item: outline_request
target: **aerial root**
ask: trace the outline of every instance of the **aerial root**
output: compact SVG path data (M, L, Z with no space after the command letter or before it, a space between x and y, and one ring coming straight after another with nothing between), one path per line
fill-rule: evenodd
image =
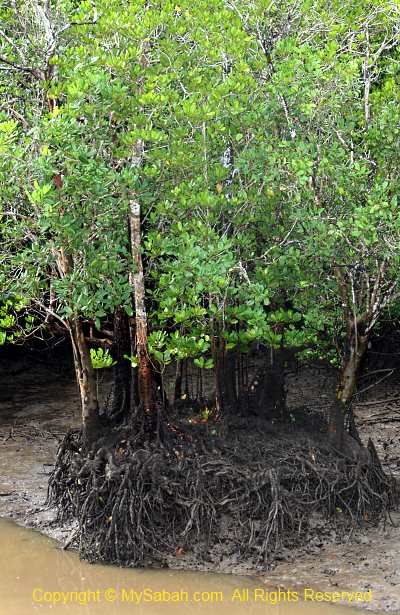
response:
M280 547L291 547L306 541L311 515L321 513L333 523L358 524L365 522L376 522L385 517L397 503L398 495L396 483L382 471L374 449L370 450L373 461L369 466L361 468L349 460L341 459L328 448L307 450L294 444L270 467L267 460L240 465L227 450L205 454L202 447L186 449L183 445L163 447L156 443L144 443L125 436L110 447L103 445L88 454L82 453L80 432L75 431L68 434L60 445L55 468L50 478L48 497L49 503L57 507L60 519L77 518L78 528L74 541L79 547L81 556L89 560L134 566L165 561L165 555L201 546L205 554L210 547L226 539L235 553L259 563L271 562Z

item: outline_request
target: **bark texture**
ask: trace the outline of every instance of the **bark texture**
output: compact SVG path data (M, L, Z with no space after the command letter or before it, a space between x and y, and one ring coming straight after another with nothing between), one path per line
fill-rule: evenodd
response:
M96 382L94 371L92 364L89 350L84 333L82 321L78 317L68 320L68 326L73 350L74 364L77 383L80 396L84 442L88 446L98 438L101 428ZM73 269L74 265L72 257L61 247L60 251L56 253L57 268L60 279L69 275Z
M135 334L136 352L138 359L138 385L140 402L143 406L145 413L151 414L155 408L154 384L151 364L148 354L148 339L147 316L145 302L145 288L144 281L143 264L141 252L141 233L140 204L137 199L132 198L130 202L129 219L131 253L133 261L135 265L135 270L130 272L129 278L133 296L133 301L135 309Z
M328 430L331 441L339 448L343 447L345 429L344 424L346 415L349 410L349 406L357 387L357 381L362 360L365 355L368 345L368 336L359 333L354 323L350 322L348 326L348 343L347 352L343 362L336 393L337 398L329 416Z
M131 369L128 361L124 359L124 355L129 355L130 351L130 343L128 317L125 311L121 306L117 306L114 312L113 341L111 349L111 355L116 363L113 368L113 381L110 407L109 412L110 419L119 420L131 410L131 401L132 397L131 392Z
M98 438L101 428L99 413L95 374L92 365L89 349L86 342L82 322L78 319L70 320L70 333L72 344L76 377L79 389L82 412L82 423L85 443L89 445L94 442Z

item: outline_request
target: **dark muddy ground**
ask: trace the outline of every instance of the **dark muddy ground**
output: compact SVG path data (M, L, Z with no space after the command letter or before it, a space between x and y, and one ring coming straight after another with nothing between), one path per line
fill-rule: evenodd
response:
M44 504L48 477L59 441L67 428L79 422L79 403L74 381L69 369L58 370L47 362L12 362L12 372L9 364L0 362L0 516L9 517L26 526L36 528L64 544L71 532L71 527L60 528L55 521L54 512L45 509ZM339 589L352 591L373 590L373 601L368 606L373 610L400 611L400 530L390 525L344 533L340 521L335 529L317 517L307 547L280 553L281 559L268 574L253 568L236 557L227 555L224 547L208 562L200 561L193 553L178 557L172 553L167 563L172 567L258 575L268 586L313 587L328 591ZM361 395L355 408L362 438L365 442L372 436L386 468L396 475L400 475L400 441L396 422L400 414L400 384L396 371L391 376ZM291 434L302 429L300 415L296 409L314 409L322 412L328 408L334 387L334 372L321 368L309 368L288 376L288 404L291 415ZM366 380L364 389L381 375ZM393 519L397 526L400 522L400 514L396 514ZM381 404L371 404L374 400L386 400ZM100 389L107 389L100 383Z

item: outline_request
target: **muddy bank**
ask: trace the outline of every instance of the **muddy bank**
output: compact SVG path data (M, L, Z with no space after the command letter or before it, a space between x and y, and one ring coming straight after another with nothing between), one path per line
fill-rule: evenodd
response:
M12 385L6 390L2 386L0 404L0 516L12 518L24 525L35 528L63 543L67 542L72 527L58 528L53 512L44 508L48 476L59 440L67 428L79 420L78 398L73 380L69 377L49 377L48 370L36 369L14 375ZM306 547L281 553L281 561L276 562L273 569L266 573L248 566L233 556L218 558L209 562L199 561L193 553L183 556L169 555L168 564L171 568L238 573L257 576L267 587L288 586L300 588L310 586L327 591L338 590L360 591L371 588L374 600L367 606L373 610L400 611L400 530L391 526L355 531L350 535L344 535L339 522L337 529L327 528L323 521L316 519L312 533L313 537ZM301 374L292 375L289 380L288 399L296 422L295 407L328 403L333 379L328 372L322 375L321 370L309 370ZM377 444L384 456L386 466L396 471L399 448L398 437L386 427L384 434L379 431ZM366 437L377 431L368 421L368 415L364 410L361 418L363 423L362 436ZM373 391L374 395L394 395L397 384L385 382L386 390ZM326 397L321 398L321 387Z

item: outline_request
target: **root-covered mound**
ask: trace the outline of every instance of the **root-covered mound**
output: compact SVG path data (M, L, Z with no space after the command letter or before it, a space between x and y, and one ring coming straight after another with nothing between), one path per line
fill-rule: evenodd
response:
M82 454L80 432L69 432L61 444L49 485L49 502L58 507L59 518L76 517L79 528L75 537L81 556L89 560L134 566L165 561L166 556L201 548L205 558L213 546L226 542L239 557L259 563L270 562L280 547L290 547L304 542L311 517L318 511L334 522L339 519L343 523L375 522L387 514L397 501L397 489L393 480L385 475L371 448L371 462L364 466L329 449L316 446L309 437L283 438L242 433L239 438L231 437L218 448L201 438L174 435L167 446L159 443L147 443L128 431L118 431L87 455Z

